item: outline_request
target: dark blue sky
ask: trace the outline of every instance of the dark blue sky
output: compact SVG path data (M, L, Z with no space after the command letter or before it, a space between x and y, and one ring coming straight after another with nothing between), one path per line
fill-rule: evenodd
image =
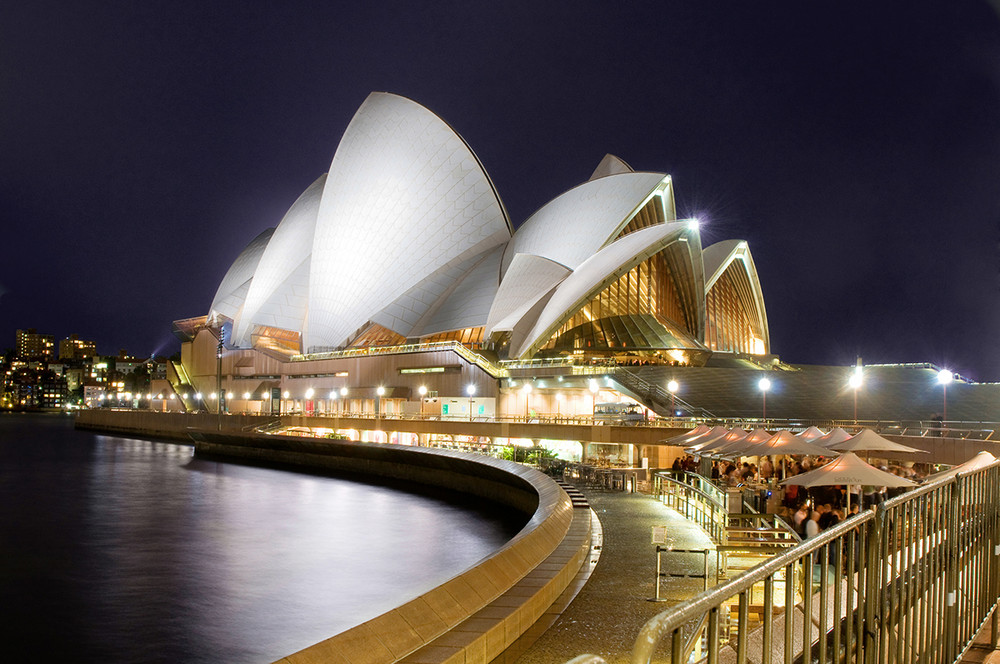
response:
M674 177L679 213L701 217L704 243L739 237L749 241L765 292L773 350L788 362L827 363L932 361L979 380L1000 380L1000 19L990 3L972 0L930 3L827 2L479 3L330 3L68 2L33 1L0 8L0 216L5 230L0 271L0 348L12 346L18 326L97 340L102 351L174 352L171 320L205 314L219 281L236 254L260 230L275 225L300 192L328 168L343 130L370 90L407 95L442 116L469 142L494 180L516 226L542 204L585 179L607 151L639 169L668 172Z

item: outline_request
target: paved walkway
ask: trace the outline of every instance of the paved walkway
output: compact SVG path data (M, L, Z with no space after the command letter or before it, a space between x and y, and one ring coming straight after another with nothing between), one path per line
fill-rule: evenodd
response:
M577 596L547 630L515 658L507 658L506 662L521 664L562 664L577 655L587 653L599 655L612 664L627 664L636 637L642 625L659 612L702 591L702 579L668 578L661 583L661 604L649 600L655 596L655 547L651 542L652 526L666 525L675 548L702 549L713 546L710 540L700 528L648 496L635 493L609 492L577 485L587 498L600 521L603 534L600 557L587 582ZM676 554L671 570L699 573L703 570L703 559L698 555ZM710 573L714 575L715 557L710 557Z
M634 642L642 625L659 612L699 593L703 588L701 579L666 578L661 583L661 604L649 600L655 596L655 547L651 542L651 526L666 525L675 548L705 549L712 542L700 528L645 494L611 492L579 485L600 521L595 542L601 555L593 567L582 572L575 587L556 603L561 612L545 624L539 624L492 664L563 664L577 655L588 653L601 656L610 664L628 664ZM1000 664L1000 652L988 647L990 626L989 621L962 659L961 664ZM671 570L699 573L703 564L699 557L675 558ZM715 559L712 555L710 573L715 574ZM570 596L578 589L575 599Z

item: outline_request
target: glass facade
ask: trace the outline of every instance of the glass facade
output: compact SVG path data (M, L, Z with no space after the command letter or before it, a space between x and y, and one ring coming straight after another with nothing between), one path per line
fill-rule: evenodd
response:
M706 343L712 350L750 354L768 354L767 336L763 326L763 314L759 312L748 272L741 260L733 260L706 295L707 324L706 329Z

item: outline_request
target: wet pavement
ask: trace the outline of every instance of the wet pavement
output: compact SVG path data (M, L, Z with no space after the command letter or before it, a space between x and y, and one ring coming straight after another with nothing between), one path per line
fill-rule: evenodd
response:
M634 642L643 624L658 613L701 592L704 586L702 578L663 578L660 589L661 602L655 602L656 560L655 545L651 543L653 526L666 526L668 541L676 549L705 549L713 546L708 536L696 525L647 495L600 489L577 485L587 498L601 525L600 557L587 582L576 597L548 629L515 658L504 660L521 664L561 664L582 653L599 655L611 664L628 663ZM689 574L702 574L704 567L702 555L675 553L663 556L664 570ZM713 553L710 558L710 585L714 585L715 557Z

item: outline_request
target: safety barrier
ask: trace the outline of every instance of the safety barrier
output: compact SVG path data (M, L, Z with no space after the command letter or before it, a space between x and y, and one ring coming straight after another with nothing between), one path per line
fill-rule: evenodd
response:
M864 664L947 664L959 661L991 616L991 644L997 644L997 603L1000 587L1000 462L981 470L929 483L843 522L752 569L652 618L640 631L632 651L631 664L667 661L677 664L707 660L708 664L724 661L761 664L802 662ZM602 658L583 654L572 662L598 664Z

